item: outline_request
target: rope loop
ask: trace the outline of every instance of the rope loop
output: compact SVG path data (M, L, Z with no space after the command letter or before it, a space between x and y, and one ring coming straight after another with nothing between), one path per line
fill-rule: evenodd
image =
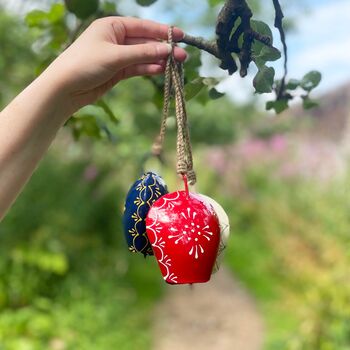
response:
M169 115L169 107L173 91L175 103L175 109L177 128L177 144L176 148L177 152L177 173L180 175L186 175L189 184L193 186L196 182L196 176L193 167L192 145L191 147L189 128L187 118L186 103L184 93L184 83L183 64L175 61L174 54L174 50L175 44L173 40L173 27L171 26L168 31L168 42L172 47L172 51L167 60L165 71L164 94L163 116L159 135L155 141L152 150L153 154L159 156L162 151L166 129L166 122Z

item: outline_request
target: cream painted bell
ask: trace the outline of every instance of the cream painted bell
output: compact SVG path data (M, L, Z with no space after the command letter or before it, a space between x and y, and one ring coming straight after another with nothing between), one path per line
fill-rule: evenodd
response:
M207 196L202 194L197 194L206 202L212 205L218 217L220 229L220 241L218 253L213 269L212 274L218 271L220 267L223 256L223 252L226 248L230 232L230 227L229 220L228 216L222 206L213 199Z

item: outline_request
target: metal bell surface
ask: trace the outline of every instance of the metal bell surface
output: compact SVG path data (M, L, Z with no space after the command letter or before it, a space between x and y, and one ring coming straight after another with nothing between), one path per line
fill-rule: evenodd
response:
M164 279L168 284L182 284L203 283L209 280L214 266L218 251L220 240L220 230L218 218L212 206L205 201L199 195L182 191L178 191L165 195L155 202L148 214L146 219L147 227L147 233Z
M131 186L126 198L125 207L123 218L123 224L124 234L130 251L142 253L146 256L149 255L153 255L153 251L146 233L146 226L145 219L153 203L162 196L168 193L166 184L160 176L152 172L147 172Z
M211 205L216 213L219 221L220 229L220 241L218 253L212 273L214 273L218 271L220 267L223 257L223 253L226 248L230 233L230 226L229 219L227 214L220 204L210 197L202 194L197 194L205 201Z

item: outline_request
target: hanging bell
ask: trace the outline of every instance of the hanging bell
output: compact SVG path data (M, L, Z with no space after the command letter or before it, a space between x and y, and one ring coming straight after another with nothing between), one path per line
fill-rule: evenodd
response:
M226 247L229 238L230 230L230 225L228 216L222 206L213 199L208 196L202 194L198 194L202 199L208 203L213 207L216 214L218 218L220 227L220 241L218 253L212 273L216 273L219 269L223 258L223 253Z
M147 172L131 186L126 198L125 207L123 218L123 223L124 233L130 252L139 252L145 255L154 255L146 233L146 226L145 219L153 203L162 196L168 193L166 184L160 176L152 172Z
M147 233L162 274L166 282L170 284L187 284L207 282L210 278L215 262L217 256L220 239L220 230L218 218L212 206L206 203L199 195L185 191L177 191L163 196L154 203L149 211L146 219Z

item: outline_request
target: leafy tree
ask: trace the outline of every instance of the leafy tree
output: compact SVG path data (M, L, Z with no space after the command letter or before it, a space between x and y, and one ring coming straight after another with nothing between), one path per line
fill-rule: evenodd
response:
M321 78L320 73L313 71L308 73L300 80L287 78L287 49L282 21L283 13L278 0L272 0L275 10L275 18L274 25L279 31L283 46L284 74L281 79L276 79L274 67L269 66L269 62L281 59L282 54L274 45L272 32L268 24L254 18L253 12L259 9L260 2L251 1L249 6L245 0L208 0L208 4L212 10L220 9L217 18L216 28L212 30L215 37L211 40L186 34L182 42L188 45L191 57L186 64L186 100L194 98L204 104L211 99L219 99L224 95L215 88L220 80L208 77L200 77L199 70L201 65L200 52L206 51L216 58L217 66L231 74L239 74L245 77L251 64L255 64L258 70L253 80L253 84L257 93L268 93L274 91L276 96L275 100L267 102L266 109L274 109L278 114L286 109L297 91L303 90L304 107L309 108L315 105L314 101L310 99L309 92L317 86ZM96 0L66 0L62 2L54 2L48 11L35 10L27 14L26 21L29 26L41 31L40 45L41 69L78 36L94 19L114 14L121 15L118 6L118 1ZM118 118L109 104L104 100L99 100L95 106L104 111L104 117L99 113L78 114L67 123L76 138L83 134L99 138L104 137L112 138L113 123L118 123ZM162 104L163 82L161 78L145 78L153 85L153 95L151 99L155 107L160 111ZM143 6L151 6L158 0L136 0L137 4ZM176 6L176 1L172 1L167 6Z
M0 86L0 107L13 96L19 89L24 88L27 83L35 76L35 66L39 63L37 57L30 47L34 40L34 36L28 32L26 25L13 16L9 15L0 8Z

